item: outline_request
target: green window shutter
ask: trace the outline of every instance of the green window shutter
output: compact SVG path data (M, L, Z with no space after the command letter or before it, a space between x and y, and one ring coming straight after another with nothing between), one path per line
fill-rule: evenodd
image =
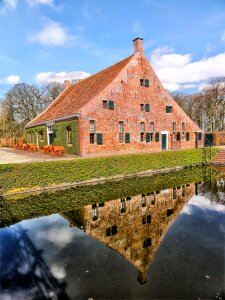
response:
M125 143L130 143L130 133L125 133Z
M110 100L109 101L109 109L114 110L114 101Z
M150 112L150 104L148 103L146 104L145 105L145 110L146 112Z
M97 143L98 145L102 145L103 144L102 133L97 133Z
M145 79L145 87L149 87L149 79Z
M155 142L159 142L159 133L157 131L155 134Z
M149 143L151 141L150 134L151 133L146 133L146 143Z
M166 113L171 113L172 111L172 106L166 106Z
M188 132L186 132L186 141L189 141L190 139L190 133Z

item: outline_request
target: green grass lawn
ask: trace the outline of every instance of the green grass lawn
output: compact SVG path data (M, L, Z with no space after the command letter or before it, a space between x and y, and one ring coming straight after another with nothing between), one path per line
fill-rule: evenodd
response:
M149 170L154 170L167 168L171 168L177 166L183 166L185 167L199 165L208 163L210 159L210 149L191 149L187 150L168 151L144 154L135 154L97 158L82 159L78 159L63 161L57 161L41 162L29 164L22 164L0 165L0 184L3 192L10 190L35 187L40 186L47 186L52 184L69 183L83 181L103 177L107 178L118 175L123 175L132 174ZM219 150L219 149L213 148L211 154L213 158Z

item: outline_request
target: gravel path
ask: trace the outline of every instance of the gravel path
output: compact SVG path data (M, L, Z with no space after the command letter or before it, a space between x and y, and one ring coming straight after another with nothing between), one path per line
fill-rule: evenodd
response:
M13 148L0 147L0 164L19 163L29 163L41 161L46 161L65 160L69 160L77 158L75 157L77 156L68 155L60 157L50 155L38 152L31 152L22 150L18 150Z

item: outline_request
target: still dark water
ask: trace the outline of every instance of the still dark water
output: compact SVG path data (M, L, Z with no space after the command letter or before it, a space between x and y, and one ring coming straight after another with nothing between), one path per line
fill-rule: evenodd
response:
M22 221L0 229L0 300L53 299L185 299L225 299L225 212L224 179L217 176L214 182L194 182L159 190L123 197L109 201L101 201L86 205L80 208Z

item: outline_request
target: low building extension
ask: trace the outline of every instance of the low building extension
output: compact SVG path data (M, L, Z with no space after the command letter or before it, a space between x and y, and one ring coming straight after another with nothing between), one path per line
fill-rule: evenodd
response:
M186 114L173 99L163 86L143 52L143 39L137 38L133 40L134 46L134 54L119 62L73 85L66 79L65 84L65 89L43 112L27 124L27 138L29 143L36 143L40 146L45 144L64 145L68 153L84 156L89 156L105 154L130 153L141 153L162 150L196 148L203 146L202 131Z

